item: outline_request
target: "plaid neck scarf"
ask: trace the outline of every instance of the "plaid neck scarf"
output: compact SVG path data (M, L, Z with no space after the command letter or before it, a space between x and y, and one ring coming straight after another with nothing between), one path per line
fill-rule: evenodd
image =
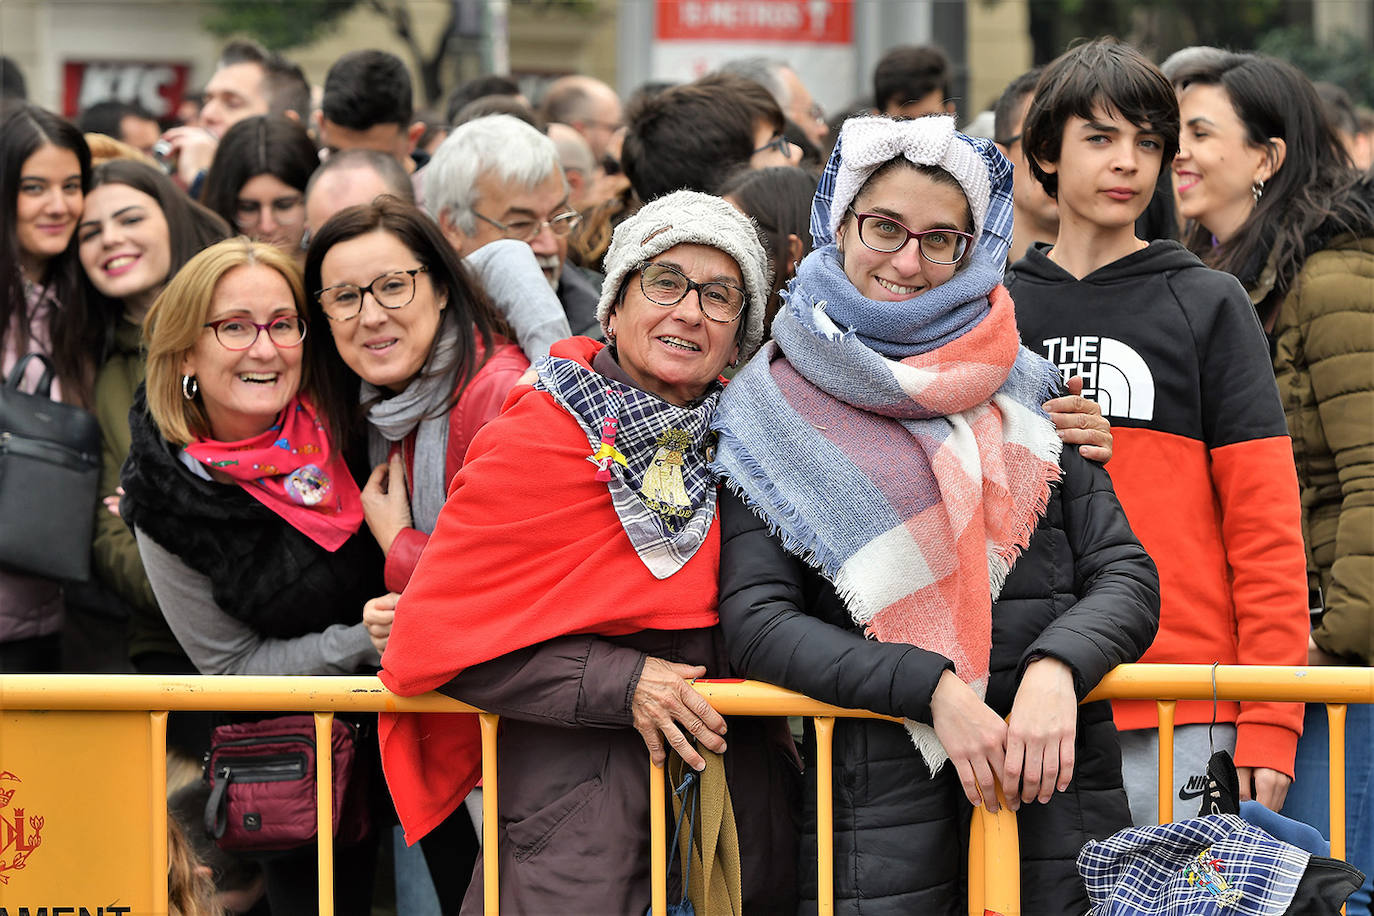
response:
M716 512L716 490L709 466L709 421L721 394L717 385L692 408L680 408L632 386L600 375L569 359L550 357L538 361L536 389L547 391L580 424L590 443L587 473L607 483L617 515L639 557L656 578L665 579L680 569L702 544Z

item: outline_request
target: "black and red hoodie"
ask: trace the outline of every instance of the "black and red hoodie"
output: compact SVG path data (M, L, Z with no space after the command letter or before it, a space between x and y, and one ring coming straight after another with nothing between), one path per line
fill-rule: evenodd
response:
M1114 428L1114 455L1108 468L1133 530L1159 567L1162 602L1160 632L1141 662L1304 665L1309 627L1306 574L1295 467L1266 340L1246 293L1234 276L1210 269L1175 241L1157 241L1078 280L1046 256L1047 246L1037 245L1012 267L1007 279L1024 345L1059 365L1064 377L1084 376L1084 395L1096 399ZM1301 704L1221 703L1216 718L1237 723L1236 765L1271 768L1290 775L1303 714ZM1124 730L1156 726L1153 701L1115 702L1116 724ZM1177 724L1208 722L1212 716L1211 702L1182 702L1177 707Z

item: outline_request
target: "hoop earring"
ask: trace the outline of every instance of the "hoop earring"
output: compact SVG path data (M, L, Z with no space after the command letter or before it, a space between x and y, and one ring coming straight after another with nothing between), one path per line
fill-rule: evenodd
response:
M1252 194L1255 204L1259 203L1262 197L1264 189L1264 181L1261 179L1257 179L1252 185Z
M181 387L184 398L189 401L194 399L198 392L199 388L197 380L194 376L187 375L183 375Z

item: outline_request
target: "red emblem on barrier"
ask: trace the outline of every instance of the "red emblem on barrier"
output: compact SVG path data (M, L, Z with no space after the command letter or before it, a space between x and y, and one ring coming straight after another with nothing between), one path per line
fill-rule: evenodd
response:
M0 771L0 885L7 885L12 877L8 873L24 869L32 853L41 845L41 832L45 818L35 814L26 815L25 808L11 805L18 788L4 784L23 782L18 776L8 771Z

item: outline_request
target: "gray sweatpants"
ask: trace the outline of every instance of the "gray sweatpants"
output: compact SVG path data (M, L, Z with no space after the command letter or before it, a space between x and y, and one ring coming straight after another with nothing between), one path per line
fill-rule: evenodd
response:
M1180 820L1196 816L1201 803L1199 795L1192 795L1197 786L1189 787L1189 798L1179 799L1179 791L1193 776L1205 776L1207 763L1213 750L1226 750L1235 754L1236 729L1233 723L1218 723L1212 727L1213 747L1209 747L1208 724L1188 724L1176 726L1174 732L1174 755L1173 820ZM1158 810L1159 735L1157 729L1136 729L1120 732L1123 764L1123 779L1128 798L1133 823L1138 826L1159 824Z

